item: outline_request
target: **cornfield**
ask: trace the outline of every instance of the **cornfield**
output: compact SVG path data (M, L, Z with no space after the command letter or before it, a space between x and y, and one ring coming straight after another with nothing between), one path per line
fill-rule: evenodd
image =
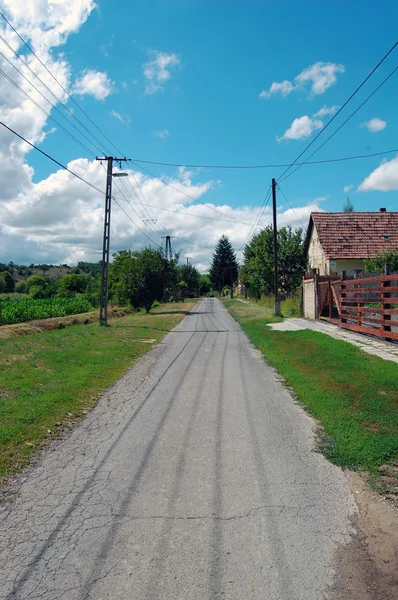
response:
M77 296L69 298L57 297L42 299L34 299L21 295L2 295L0 298L0 325L6 325L24 322L39 319L44 319L54 317L61 317L90 311L92 307L87 299L82 296Z

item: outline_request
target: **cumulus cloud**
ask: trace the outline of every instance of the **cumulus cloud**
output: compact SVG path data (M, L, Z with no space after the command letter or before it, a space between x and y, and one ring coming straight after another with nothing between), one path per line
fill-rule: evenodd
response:
M111 110L110 115L118 120L123 124L125 125L129 125L131 122L131 121L130 117L124 117L118 112L114 110Z
M354 186L351 184L348 185L343 188L344 193L348 193L352 190Z
M389 191L398 190L398 155L390 161L385 160L367 177L363 181L358 188L358 191L368 191L372 190L383 191Z
M34 170L28 163L31 148L4 128L0 128L0 159L3 165L0 174L0 233L2 237L2 261L19 263L44 262L73 264L80 260L101 260L104 209L105 169L98 161L78 158L68 163L68 167L96 187L98 192L64 170L57 170L41 181L36 181ZM198 261L200 269L208 268L214 245L223 232L228 235L237 249L245 241L252 225L257 219L259 207L215 205L211 195L220 182L210 180L202 173L182 169L164 179L171 187L154 178L145 176L138 171L130 171L131 177L114 181L113 196L111 251L128 248L139 249L146 244L162 244L160 227L174 235L173 247ZM95 5L89 0L69 0L65 2L46 2L39 0L3 0L11 20L31 42L44 62L67 90L71 90L71 67L65 58L53 51L54 47L66 41L69 33L77 32ZM48 123L48 117L2 77L0 83L0 119L35 144L51 133ZM297 216L306 221L311 210L320 210L314 200L306 206L295 208L295 213L280 212L278 216L281 225L300 226ZM67 101L67 96L32 55L26 53L24 59L62 101ZM26 80L12 72L10 65L0 57L0 68L10 76L47 111L52 109ZM0 23L0 32L17 51L21 42ZM268 206L260 225L265 226L272 220L271 210ZM158 221L146 225L142 221L150 216ZM61 131L52 134L60 137L59 144L63 140ZM151 243L143 232L153 238ZM158 79L154 74L152 82L156 83ZM131 185L137 193L132 195ZM122 211L119 204L129 216Z
M382 130L386 128L387 122L376 117L375 117L366 122L362 123L360 127L366 127L369 131L374 133Z
M153 94L163 89L164 85L171 77L172 70L180 65L180 59L178 55L174 53L157 52L152 60L143 65L144 76L146 81L145 86L145 94Z
M323 122L320 120L311 118L306 115L299 118L294 119L291 125L285 132L281 137L276 138L278 142L288 139L292 139L296 140L300 139L304 139L308 137L312 134L314 130L319 129L323 127Z
M111 93L113 89L113 83L108 77L106 73L88 69L86 69L76 81L73 87L73 92L78 96L90 95L94 97L98 100L105 100Z
M340 64L319 61L301 72L294 78L293 82L286 80L279 82L273 82L268 91L264 90L259 94L260 98L269 98L273 95L279 94L285 97L295 90L303 89L309 91L310 97L322 94L333 85L337 82L337 73L345 73L345 67Z
M273 94L279 94L285 97L291 93L295 88L295 87L290 81L286 80L281 82L273 82L269 90L269 91L262 90L262 91L259 95L260 98L269 98Z
M163 139L169 136L170 134L168 130L166 129L162 129L164 130L155 131L154 133L155 137L163 138Z
M321 117L334 114L340 107L335 105L329 107L325 105L312 116L314 117Z

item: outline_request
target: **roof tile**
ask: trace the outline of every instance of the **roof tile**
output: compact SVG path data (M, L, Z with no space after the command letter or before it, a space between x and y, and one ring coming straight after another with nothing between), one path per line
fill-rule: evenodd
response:
M349 213L343 212L341 213L311 213L311 217L327 259L365 259L370 258L387 249L398 251L398 212L355 212Z

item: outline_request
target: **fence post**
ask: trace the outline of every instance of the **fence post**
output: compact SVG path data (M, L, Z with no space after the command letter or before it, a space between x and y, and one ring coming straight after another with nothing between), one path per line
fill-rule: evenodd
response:
M387 321L391 321L391 314L386 314L386 310L391 310L391 304L382 302L382 313L383 317L382 328L384 334L387 332L391 332L391 325L386 325L385 322ZM391 281L382 281L382 288L383 290L382 295L382 299L389 298L391 297L391 294L387 292L384 292L384 289L391 286ZM390 265L386 264L384 268L384 274L389 276L390 272ZM388 338L385 334L385 340L392 341L392 338Z

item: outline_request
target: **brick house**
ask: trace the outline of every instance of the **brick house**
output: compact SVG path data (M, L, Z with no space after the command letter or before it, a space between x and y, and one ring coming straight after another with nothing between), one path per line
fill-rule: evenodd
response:
M398 212L389 212L381 208L379 212L325 213L311 213L304 246L305 251L308 261L308 272L324 276L340 276L344 270L348 276L363 270L365 261L388 249L398 251Z

